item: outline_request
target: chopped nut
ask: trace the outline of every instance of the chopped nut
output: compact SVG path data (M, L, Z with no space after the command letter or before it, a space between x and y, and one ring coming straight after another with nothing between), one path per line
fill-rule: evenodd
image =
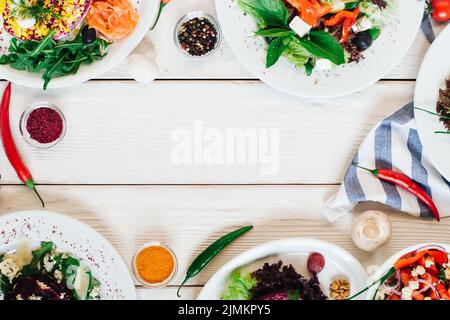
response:
M343 300L347 299L350 295L350 282L346 279L338 279L331 282L330 287L330 296L332 299L339 300Z

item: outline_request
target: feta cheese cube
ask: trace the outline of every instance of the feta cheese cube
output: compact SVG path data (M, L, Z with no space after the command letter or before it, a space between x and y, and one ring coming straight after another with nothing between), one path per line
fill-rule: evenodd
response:
M356 33L358 33L371 29L373 25L369 18L366 16L364 16L356 21L356 23L352 26L352 30Z
M289 27L301 37L303 37L308 34L312 27L302 19L299 17L297 16L290 22Z
M332 62L330 60L326 59L317 59L316 62L315 66L317 70L328 70L332 68Z

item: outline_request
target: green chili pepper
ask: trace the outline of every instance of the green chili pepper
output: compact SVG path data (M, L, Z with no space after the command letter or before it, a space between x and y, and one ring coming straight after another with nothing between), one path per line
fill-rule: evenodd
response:
M216 256L226 247L233 241L252 229L254 226L246 226L225 235L217 240L207 248L194 260L190 266L187 271L186 276L182 283L179 287L177 291L177 296L180 297L180 290L188 280L194 277L202 271L212 259Z
M365 288L347 299L348 300L352 300L356 297L369 290L369 289L377 284L379 284L379 285L372 299L373 300L374 300L378 292L380 286L395 272L395 268L393 266L392 268L388 270L385 274L371 284Z

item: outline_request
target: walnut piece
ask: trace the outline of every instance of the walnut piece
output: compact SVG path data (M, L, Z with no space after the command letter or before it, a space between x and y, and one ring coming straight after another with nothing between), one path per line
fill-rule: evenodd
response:
M350 297L350 282L346 279L337 279L330 283L330 297L335 300L344 300Z

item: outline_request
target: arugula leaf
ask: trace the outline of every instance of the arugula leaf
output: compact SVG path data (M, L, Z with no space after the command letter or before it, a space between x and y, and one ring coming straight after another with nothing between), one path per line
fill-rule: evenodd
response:
M345 62L345 57L344 50L337 40L332 36L328 33L324 31L311 31L308 37L306 37L299 39L303 47L313 55L317 57L327 59L337 65L344 64Z
M267 53L266 63L266 67L269 68L275 64L279 59L290 42L286 43L286 38L284 37L280 37L272 40L268 48Z
M260 36L271 38L283 37L291 35L294 35L294 32L291 30L284 29L278 28L275 28L271 29L263 29L256 32L255 31L255 35Z
M51 251L54 247L54 246L53 242L48 242L44 241L42 242L41 243L40 248L32 252L32 258L31 262L27 265L23 267L22 272L21 270L22 275L27 275L36 273L39 269L38 268L39 263L43 260L44 256Z
M238 4L244 12L252 16L256 19L258 23L261 28L274 27L288 27L288 20L289 14L287 9L282 0L238 0Z
M13 68L19 70L24 70L34 73L42 73L42 77L44 81L44 90L47 88L49 83L53 78L77 73L82 64L91 64L95 61L101 60L106 54L105 49L110 45L107 41L100 39L96 39L93 43L87 44L83 42L80 33L74 40L61 43L55 42L52 38L55 32L52 30L42 41L24 41L18 42L17 39L12 39L10 45L8 54L0 56L0 64L4 65L8 64Z

